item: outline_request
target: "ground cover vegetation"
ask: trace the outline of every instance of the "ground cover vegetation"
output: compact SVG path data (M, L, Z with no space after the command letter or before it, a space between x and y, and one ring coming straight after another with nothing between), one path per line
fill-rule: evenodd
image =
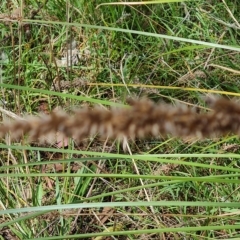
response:
M240 48L240 2L227 0L161 1L148 4L141 2L134 4L101 0L97 1L48 1L15 1L4 1L0 7L0 26L1 30L0 49L0 108L2 121L5 125L0 126L1 135L0 180L0 239L189 239L240 239L239 151L238 120ZM195 122L199 115L205 125L200 130L195 123L189 129L198 129L189 133L178 127L175 132L160 125L149 130L145 124L151 116L152 105L166 114L175 113L171 115L173 127L179 121L189 128L188 119L181 111L194 115ZM123 139L119 134L114 134L114 123L102 137L95 133L103 131L99 126L98 116L112 115L118 109L125 116L121 119L139 119L139 123L124 134L128 137ZM96 123L89 132L81 132L81 141L73 134L80 128L60 132L61 118L64 122L68 117L88 125L84 119ZM57 131L49 135L51 128L45 128L44 120L59 115ZM166 130L164 137L156 136L158 130ZM207 133L214 125L216 134ZM21 133L20 128L24 128L24 133L30 133L30 137ZM225 124L229 127L222 130L218 128ZM43 116L41 120L28 116ZM141 128L153 136L146 136ZM74 112L79 110L79 116L74 117ZM30 129L39 129L33 135ZM23 124L27 118L30 125Z

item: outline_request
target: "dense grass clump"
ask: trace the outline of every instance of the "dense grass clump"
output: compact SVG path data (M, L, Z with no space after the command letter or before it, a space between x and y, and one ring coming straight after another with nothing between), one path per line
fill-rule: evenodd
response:
M130 3L107 1L31 1L5 1L0 7L0 26L1 30L0 51L0 109L3 123L0 127L1 138L0 187L0 239L6 239L159 239L238 239L240 235L239 202L239 100L239 56L240 2L227 0L167 1Z

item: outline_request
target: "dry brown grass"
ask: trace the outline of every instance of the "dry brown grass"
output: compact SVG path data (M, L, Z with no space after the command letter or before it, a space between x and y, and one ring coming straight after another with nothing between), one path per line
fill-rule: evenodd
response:
M24 120L19 120L9 123L3 123L0 127L0 133L3 136L9 132L14 139L18 139L23 135L29 135L31 140L38 140L54 133L59 132L68 137L72 137L79 142L84 138L97 134L105 138L116 138L121 140L126 139L145 138L151 136L156 137L170 135L178 137L191 137L202 138L223 135L230 133L240 135L240 108L237 103L224 99L207 98L207 102L213 111L207 112L197 113L195 109L191 109L185 106L179 106L175 107L167 104L156 104L147 99L137 100L128 100L131 106L127 108L114 108L107 110L96 107L92 109L87 108L74 111L74 115L70 115L62 111L54 112L49 115L44 115L40 117L29 117Z

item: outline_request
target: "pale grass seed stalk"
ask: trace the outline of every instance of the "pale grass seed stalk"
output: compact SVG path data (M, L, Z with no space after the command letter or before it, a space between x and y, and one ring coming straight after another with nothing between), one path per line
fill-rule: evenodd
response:
M95 107L94 109L86 108L77 110L71 115L61 111L51 113L51 114L38 117L29 117L24 120L18 120L8 123L3 123L0 127L0 133L2 137L9 132L13 139L18 139L24 135L28 135L31 140L38 140L51 134L59 132L68 137L73 137L77 142L83 139L97 134L102 137L107 138L115 138L120 140L127 139L154 137L163 137L170 134L170 135L181 138L190 137L202 138L230 134L240 135L240 107L237 103L221 98L219 99L209 98L206 100L212 111L208 112L198 113L193 109L183 106L174 106L166 104L156 104L151 101L146 99L138 100L129 100L130 108L114 108L107 110Z

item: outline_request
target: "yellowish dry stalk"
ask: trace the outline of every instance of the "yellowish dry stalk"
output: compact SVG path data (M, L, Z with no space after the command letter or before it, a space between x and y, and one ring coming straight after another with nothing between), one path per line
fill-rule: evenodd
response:
M88 108L76 110L72 116L64 112L54 112L49 115L45 115L40 117L32 117L25 120L19 120L9 123L3 123L0 127L0 133L3 137L6 133L10 133L12 137L17 139L23 135L28 134L31 140L36 140L52 133L60 132L67 137L72 137L76 140L80 141L84 138L97 134L103 137L107 137L120 139L127 138L145 138L151 136L156 137L170 135L183 138L188 137L193 137L202 138L223 135L230 133L240 135L240 106L236 103L223 99L208 99L208 105L214 110L207 113L197 113L194 109L190 109L185 106L175 107L165 104L156 104L148 100L145 99L141 100L132 100L130 108L122 108L106 110L99 108L88 109Z

